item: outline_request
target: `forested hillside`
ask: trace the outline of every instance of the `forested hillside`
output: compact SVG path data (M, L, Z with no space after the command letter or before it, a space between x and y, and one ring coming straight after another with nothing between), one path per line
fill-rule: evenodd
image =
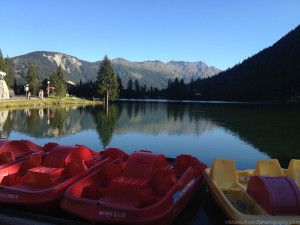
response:
M220 73L214 77L202 80L198 80L196 84L194 84L201 92L201 98L205 99L222 100L283 100L293 98L300 95L300 26L291 31L272 46L265 49L253 56L245 60L240 64L238 64L232 68Z

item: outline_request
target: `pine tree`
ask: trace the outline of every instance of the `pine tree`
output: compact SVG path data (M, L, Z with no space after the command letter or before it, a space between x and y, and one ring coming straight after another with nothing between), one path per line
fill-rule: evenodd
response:
M121 78L118 76L117 75L117 79L119 84L119 89L122 90L124 89Z
M3 57L1 49L0 50L0 71L5 72L6 72L6 67Z
M135 86L135 90L138 94L140 91L140 86L138 80L135 80L135 84L134 82Z
M121 78L118 76L117 75L118 85L119 83L120 96L123 97L124 97L124 86L123 86Z
M131 78L130 78L127 84L127 91L132 92L133 90L133 82Z
M133 97L138 98L142 97L140 96L141 94L141 90L138 80L135 80L134 84L135 88L135 96Z
M19 94L19 88L17 87L19 87L17 83L16 79L14 79L13 89L15 93L15 94Z
M127 92L126 97L128 98L132 98L133 92L133 80L130 78L127 84L126 94Z
M59 84L56 88L57 92L56 93L61 97L66 96L67 90L65 78L65 76L63 72L62 66L60 64L57 70L57 75L59 80Z
M145 85L141 87L141 97L144 97L142 98L146 97L147 93L147 86Z
M54 87L59 86L59 80L56 70L54 70L51 75L50 78L50 86Z
M60 64L57 70L58 71L53 71L51 76L50 79L50 85L54 87L55 89L56 95L62 97L66 95L67 89L65 83L65 79L62 67Z
M106 95L107 90L108 92L108 99L113 101L117 99L119 95L119 86L116 73L115 72L111 62L108 58L106 54L99 68L97 78L97 86L96 84L97 90L97 94L102 96L105 97Z
M39 80L39 76L37 71L36 66L34 62L32 62L29 66L26 77L26 81L29 86L29 91L32 92L33 95L38 95L39 90L41 86L41 84Z
M13 70L12 66L11 61L7 55L7 58L5 59L6 71L5 81L7 84L8 88L12 88L13 86L14 81L13 78Z

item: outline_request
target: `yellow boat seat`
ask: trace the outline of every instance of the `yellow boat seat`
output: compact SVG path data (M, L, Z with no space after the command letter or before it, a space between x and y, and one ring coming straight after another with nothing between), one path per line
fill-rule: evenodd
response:
M213 161L210 172L210 176L219 188L223 189L227 189L231 188L236 185L235 184L239 182L238 177L236 171L235 161L234 160L224 159L219 159L215 158Z
M287 175L293 179L298 186L300 186L300 160L292 159L289 164L287 172Z
M265 175L275 177L279 176L283 176L284 175L280 165L277 159L270 159L266 160L258 160L256 164L255 176L256 175Z

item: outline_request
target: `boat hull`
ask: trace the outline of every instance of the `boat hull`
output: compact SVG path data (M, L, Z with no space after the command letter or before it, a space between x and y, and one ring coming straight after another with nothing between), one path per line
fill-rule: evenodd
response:
M72 198L63 198L61 205L64 210L92 222L116 223L121 224L162 224L160 225L169 224L180 214L180 212L184 209L191 199L195 194L199 187L203 182L199 180L197 180L185 195L179 200L174 204L170 207L170 202L172 202L172 199L166 199L164 204L145 210L135 210L116 208L109 209L105 207L101 207L101 205L96 203L83 202Z
M55 211L60 205L60 201L62 198L67 187L96 170L102 167L107 161L112 160L108 157L102 157L98 152L98 157L92 155L96 153L90 152L85 146L60 146L56 144L55 145L51 145L48 150L42 154L36 153L28 157L26 160L0 170L0 203L29 206L28 207L36 209L49 209L53 208ZM88 160L88 164L84 162Z
M83 218L92 222L114 223L123 224L170 224L186 206L204 181L203 172L200 176L194 177L193 168L189 167L180 178L177 182L164 196L164 197L152 205L144 207L132 207L132 199L127 199L128 204L122 204L119 199L117 204L102 201L101 198L93 200L80 197L80 193L83 189L85 187L97 180L102 171L96 171L68 188L61 203L62 208L66 211Z

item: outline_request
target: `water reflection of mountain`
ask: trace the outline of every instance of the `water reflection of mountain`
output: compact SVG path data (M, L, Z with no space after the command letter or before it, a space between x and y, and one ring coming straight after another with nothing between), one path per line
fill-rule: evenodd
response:
M287 168L290 158L300 158L300 131L300 118L299 116L300 110L299 106L278 105L230 104L165 103L123 103L122 113L115 132L120 134L129 132L158 133L174 134L183 135L188 134L201 135L203 132L211 130L217 127L222 127L262 152L266 153L273 158L278 158L283 166ZM226 152L226 145L224 149Z
M96 130L104 146L109 144L113 134L125 134L131 132L150 134L181 135L194 135L199 136L205 132L210 131L218 127L222 127L246 142L273 158L279 158L284 167L287 165L287 161L291 158L300 158L300 131L300 127L299 106L252 105L210 104L180 103L169 103L141 102L129 103L123 102L111 106L107 116L102 106L72 107L56 107L40 109L26 109L10 111L5 110L0 112L0 132L1 136L9 137L10 132L13 130L36 137L50 137L65 136L89 129ZM226 145L224 149L226 152Z
M117 126L115 133L118 134L122 134L130 132L135 132L155 134L162 133L166 135L200 135L206 131L216 128L216 124L210 120L202 117L199 113L193 110L193 105L180 104L172 103L157 103L153 102L143 103L138 102L136 103L123 103L119 104L121 108L121 114Z

